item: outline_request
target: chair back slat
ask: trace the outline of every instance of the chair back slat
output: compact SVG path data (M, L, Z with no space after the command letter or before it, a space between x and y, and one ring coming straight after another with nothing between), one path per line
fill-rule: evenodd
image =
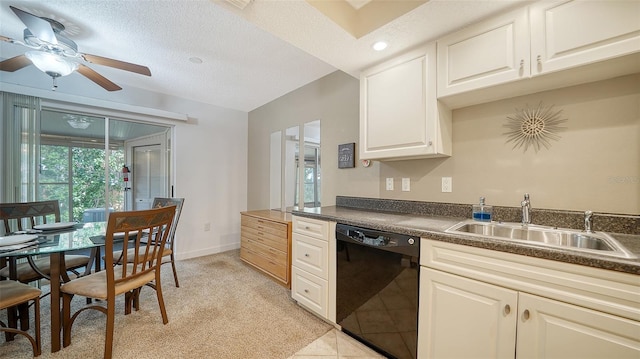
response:
M116 284L120 282L132 280L151 271L159 270L161 262L162 249L165 245L171 228L175 212L175 205L147 210L120 212L112 212L109 217L105 239L105 265L108 283ZM127 250L122 251L122 257L114 258L113 247L115 241L120 240L121 235L123 248L135 248L135 253L133 257L127 255ZM114 285L108 285L109 290L113 290ZM115 266L119 262L128 264Z
M60 209L58 200L52 200L48 201L27 202L15 203L0 203L0 219L3 221L4 233L5 234L32 228L36 225L49 223L60 222Z
M175 213L170 231L168 235L166 246L169 248L173 249L174 237L177 226L181 213L184 201L184 198L167 198L157 197L153 199L152 208L157 208L169 206L175 206L176 208Z

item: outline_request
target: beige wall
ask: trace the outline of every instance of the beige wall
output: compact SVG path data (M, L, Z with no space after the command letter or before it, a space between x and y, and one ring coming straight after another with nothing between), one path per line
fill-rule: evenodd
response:
M320 119L321 123L321 165L322 187L321 202L323 206L335 204L335 195L348 195L364 197L379 197L378 179L379 175L379 164L375 164L368 168L364 168L358 164L356 168L346 169L338 169L337 160L338 144L358 142L359 110L359 81L341 71L337 71L254 110L249 113L248 142L249 146L248 157L248 196L247 209L252 210L269 208L269 141L271 133L293 126Z
M269 171L268 162L269 136L271 132L318 118L322 119L322 205L333 205L337 195L458 203L475 203L480 196L485 196L489 205L518 206L525 192L530 193L533 208L584 210L611 213L640 214L640 74L458 109L453 112L453 157L444 159L374 162L369 168L337 169L337 144L358 141L358 81L341 72L336 72L249 113L248 209L267 208L269 203L268 189ZM560 141L551 141L551 147L535 152L531 147L525 154L522 148L513 149L504 136L506 119L518 109L537 106L541 102L545 105L554 105L567 120L562 126L567 128L559 133ZM441 193L441 180L443 176L453 177L453 193ZM411 179L411 192L401 192L401 180L404 176ZM388 176L395 179L395 191L386 191L383 184Z
M403 176L411 178L411 192L401 192L396 184L396 191L386 191L380 182L381 197L386 198L458 203L475 203L480 196L485 196L489 205L518 206L525 192L530 193L533 207L550 209L587 210L610 213L640 214L640 74L629 76L463 108L453 112L453 156L446 159L435 159L387 162L381 164L381 178L393 177L397 185ZM537 154L531 147L525 154L522 148L512 149L513 145L506 143L506 118L514 114L516 108L535 107L541 102L545 105L554 105L568 121L561 125L567 129L557 133L562 137L557 141L552 141L549 149L542 148ZM441 180L443 176L453 177L453 193L441 193Z

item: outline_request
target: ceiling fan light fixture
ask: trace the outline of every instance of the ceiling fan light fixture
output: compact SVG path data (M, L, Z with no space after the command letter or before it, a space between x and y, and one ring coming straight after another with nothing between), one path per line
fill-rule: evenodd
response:
M78 117L74 115L66 114L68 115L64 115L64 118L67 119L67 123L73 128L78 129L86 129L90 126L92 122L84 117Z
M38 69L54 78L68 75L75 71L78 67L78 63L69 60L62 56L52 53L41 51L29 51L24 54Z

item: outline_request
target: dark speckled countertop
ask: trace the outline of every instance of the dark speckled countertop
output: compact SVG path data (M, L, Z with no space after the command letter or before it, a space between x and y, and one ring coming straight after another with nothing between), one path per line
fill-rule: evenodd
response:
M395 201L381 200L375 200L377 210L369 208L355 208L364 206L350 206L359 198L339 197L337 201L339 205L315 208L306 208L302 210L294 210L291 214L300 216L325 220L380 230L428 238L458 244L559 261L581 265L635 274L640 274L640 259L628 259L588 253L573 250L539 246L504 240L446 233L446 229L461 221L470 218L463 216L456 216L456 208L452 211L445 209L439 211L447 215L438 215L420 210L404 210L405 213L398 212L394 209L382 211L379 208L389 208L380 205L380 201L384 204ZM629 251L640 258L640 234L609 233L613 237ZM572 228L567 226L557 226L564 228ZM341 203L348 206L340 206Z

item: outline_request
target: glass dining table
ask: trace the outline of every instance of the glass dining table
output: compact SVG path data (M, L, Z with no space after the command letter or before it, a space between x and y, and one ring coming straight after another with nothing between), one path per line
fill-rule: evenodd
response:
M65 254L81 254L77 252L90 252L90 259L89 266L94 266L95 271L99 271L101 264L100 248L105 245L104 238L106 231L106 222L94 222L90 223L79 223L71 227L39 232L37 242L24 248L7 251L2 251L0 246L0 268L9 265L9 279L17 279L16 270L18 259L24 258L28 259L40 256L49 255L50 271L49 276L50 288L51 340L51 352L58 352L61 347L61 298L60 285L69 280L64 262ZM30 265L34 267L34 261L29 261ZM39 271L38 267L33 270Z

